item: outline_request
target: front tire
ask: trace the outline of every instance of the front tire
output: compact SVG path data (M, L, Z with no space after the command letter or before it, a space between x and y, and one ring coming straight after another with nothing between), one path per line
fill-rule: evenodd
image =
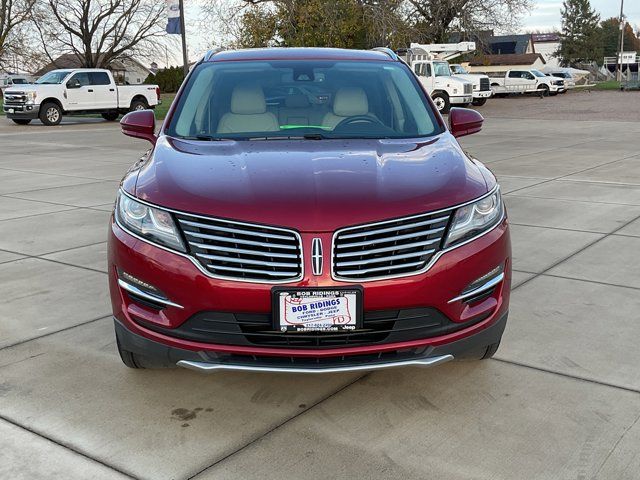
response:
M472 105L477 106L482 106L487 102L487 98L480 98L478 99L474 99L472 103Z
M140 360L136 354L127 350L123 349L116 335L116 342L119 355L121 359L125 366L132 369L141 369L145 367L138 363Z
M537 89L541 91L541 95L542 97L546 97L549 96L550 90L548 86L544 85L542 85Z
M13 122L19 125L28 125L31 121L31 119L12 119Z
M449 97L447 93L443 92L437 92L432 95L432 99L437 109L441 114L445 114L449 112L451 107Z
M501 342L497 342L488 346L484 354L481 358L480 360L484 360L492 358L499 348Z
M62 117L62 111L61 107L57 104L52 102L48 102L41 106L39 114L39 118L44 125L49 126L54 126L60 124Z
M108 121L115 121L119 117L119 113L117 112L106 112L101 114L102 118Z

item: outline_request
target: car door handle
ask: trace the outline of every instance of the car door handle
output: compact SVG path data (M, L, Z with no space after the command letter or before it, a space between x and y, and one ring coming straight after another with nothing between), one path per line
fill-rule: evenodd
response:
M92 92L95 90L92 89L88 89L88 92Z
M110 89L108 90L112 92L116 90L112 88L110 88Z

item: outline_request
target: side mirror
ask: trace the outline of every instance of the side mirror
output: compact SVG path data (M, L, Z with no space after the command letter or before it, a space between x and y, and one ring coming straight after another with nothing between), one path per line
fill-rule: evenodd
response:
M76 89L81 87L80 81L77 79L71 79L73 80L69 80L66 85L68 89Z
M451 108L449 115L449 129L454 137L459 137L479 132L481 130L484 119L482 115L475 110L463 108Z
M155 113L151 110L138 110L126 114L120 121L122 133L128 136L144 139L155 145L157 138L155 134Z

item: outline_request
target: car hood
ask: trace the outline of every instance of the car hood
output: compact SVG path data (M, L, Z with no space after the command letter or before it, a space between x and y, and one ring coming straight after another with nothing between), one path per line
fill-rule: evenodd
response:
M301 231L326 232L342 227L442 209L474 199L487 192L487 184L479 167L466 156L452 135L446 133L422 141L394 140L268 140L248 142L225 141L199 142L182 141L163 136L159 138L153 153L139 169L134 194L145 201L176 210L218 217L294 228Z

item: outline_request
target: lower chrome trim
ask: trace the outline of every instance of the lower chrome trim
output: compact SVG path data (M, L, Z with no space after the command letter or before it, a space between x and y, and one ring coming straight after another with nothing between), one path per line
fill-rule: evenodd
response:
M121 279L118 279L118 285L123 289L128 292L132 294L153 302L182 309L184 308L183 306L158 296L152 295L148 293Z
M502 273L488 281L484 284L475 289L454 298L448 301L449 304L458 301L473 297L494 287L504 280L504 273Z
M378 370L396 367L407 366L429 367L444 363L454 359L453 355L448 354L440 356L385 363L377 363L357 365L306 368L302 367L283 367L240 365L205 362L186 360L181 360L177 362L178 366L189 369L207 373L211 373L224 370L262 372L281 373L334 373Z

